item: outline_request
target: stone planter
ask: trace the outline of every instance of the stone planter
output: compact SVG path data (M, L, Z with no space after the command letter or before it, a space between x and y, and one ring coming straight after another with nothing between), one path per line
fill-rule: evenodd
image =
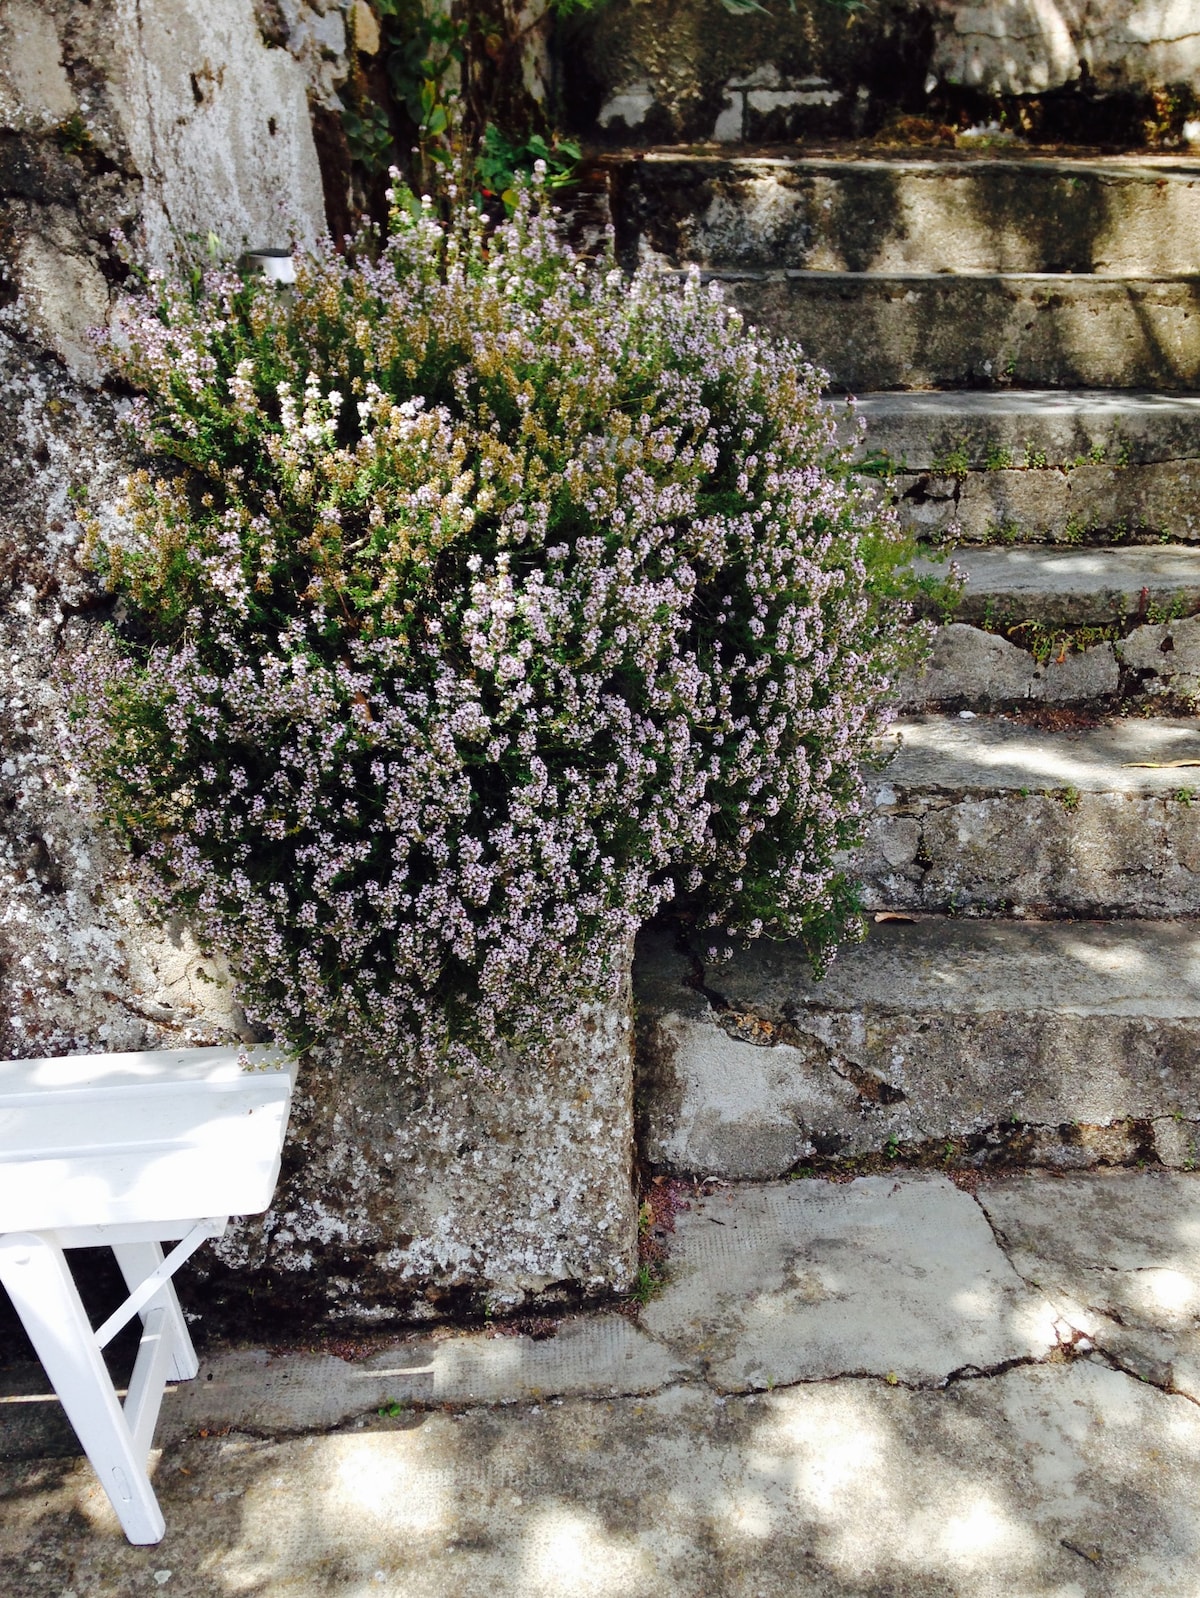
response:
M280 1180L272 1210L232 1228L215 1250L199 1259L181 1290L212 1329L234 1330L265 1312L309 1321L367 1324L430 1319L443 1314L507 1313L525 1306L563 1304L627 1290L636 1271L637 1209L633 1188L631 951L624 957L618 995L590 1011L578 1036L563 1042L547 1064L510 1059L495 1084L370 1072L330 1047L305 1059L295 1096Z

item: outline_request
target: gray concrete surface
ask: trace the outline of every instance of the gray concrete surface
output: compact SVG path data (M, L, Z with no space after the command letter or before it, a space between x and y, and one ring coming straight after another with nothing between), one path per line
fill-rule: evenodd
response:
M568 1322L541 1343L447 1332L435 1356L468 1364L483 1346L508 1353L508 1373L489 1388L490 1401L381 1403L386 1361L412 1363L415 1344L380 1348L366 1363L250 1350L205 1356L198 1381L166 1395L154 1474L169 1529L157 1548L129 1548L86 1462L65 1451L13 1458L10 1445L40 1396L0 1379L0 1557L7 1591L24 1598L116 1598L158 1590L194 1598L328 1594L401 1598L876 1598L1160 1598L1189 1593L1200 1554L1200 1409L1157 1368L1138 1369L1068 1292L1080 1273L1112 1266L1109 1308L1136 1302L1144 1335L1194 1334L1200 1291L1200 1178L1130 1174L983 1184L976 1198L937 1177L903 1171L846 1185L810 1182L698 1194L679 1222L664 1289L623 1337L639 1348L644 1387L613 1386L610 1343L587 1343L586 1322ZM534 1346L546 1387L534 1394L527 1380Z
M1105 272L1147 276L1193 272L1200 257L1200 160L993 158L986 160L884 154L850 160L827 157L753 157L654 151L624 167L614 214L622 244L631 255L720 269L757 269L784 266L825 271L912 271Z
M1068 732L1052 732L1001 716L958 717L931 714L897 719L888 730L883 748L893 756L881 772L880 802L888 805L887 788L910 792L918 787L954 793L981 788L1057 793L1072 788L1085 792L1167 796L1193 780L1200 785L1200 719L1184 718L1128 719L1116 718Z
M949 476L954 468L944 464L938 472L898 472L887 481L885 493L896 506L903 524L924 540L937 543L948 539L961 543L1010 543L1016 540L1074 545L1095 544L1106 538L1143 544L1200 538L1200 511L1197 507L1200 461L1194 455L1170 461L1121 465L1117 462L1054 467L983 468Z
M1016 1271L1054 1304L1058 1313L1137 1375L1200 1401L1200 1188L1193 1175L1158 1174L1149 1182L1137 1172L1111 1172L1100 1178L1066 1177L1055 1183L1020 1175L981 1191L978 1198Z
M894 723L886 738L895 756L870 782L874 807L863 846L849 857L849 868L863 880L867 907L945 911L969 909L1062 915L1160 917L1200 914L1200 803L1200 721L1160 718L1117 719L1067 732L1051 732L999 715L960 715L910 716Z
M699 1361L711 1386L726 1394L852 1374L890 1375L910 1385L941 1385L957 1373L982 1371L1019 1360L1044 1358L1056 1346L1055 1315L1045 1298L1022 1283L999 1251L983 1216L945 1177L908 1175L903 1182L889 1176L863 1178L843 1187L814 1180L729 1190L708 1195L678 1220L669 1285L642 1313L642 1325L680 1357Z
M854 410L867 422L866 450L884 452L902 469L926 473L950 454L963 454L971 471L984 471L1002 450L1022 462L1030 449L1050 467L1071 467L1096 455L1102 461L1145 465L1197 457L1200 416L1200 395L1108 390L1044 390L1018 388L997 391L863 392L856 398Z
M643 936L637 967L639 1128L644 1154L657 1170L749 1180L781 1175L816 1156L854 1156L914 1144L940 1153L945 1140L967 1140L980 1164L1005 1157L1062 1167L1145 1157L1187 1163L1174 1129L1200 1115L1200 936L1189 922L1065 922L917 917L871 924L866 942L843 950L822 981L816 982L800 945L762 942L739 950L724 964L704 964L656 933Z
M953 557L967 584L954 613L959 621L979 621L989 609L1017 621L1030 618L1052 627L1099 625L1135 617L1144 620L1151 608L1173 608L1184 614L1200 607L1200 550L1187 546L1165 545L1125 548L1054 548L1037 545L964 549ZM932 561L926 567L934 573L945 569Z
M752 323L798 340L811 360L826 372L835 391L950 387L1127 388L1185 392L1200 388L1200 277L1148 278L1001 273L923 274L779 272L723 274L728 297Z

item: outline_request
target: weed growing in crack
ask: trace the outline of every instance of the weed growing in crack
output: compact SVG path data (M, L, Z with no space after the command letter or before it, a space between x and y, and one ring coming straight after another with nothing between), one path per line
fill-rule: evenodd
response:
M930 475L944 477L965 478L971 469L973 462L969 441L965 438L951 445L944 451L934 455L930 463L929 469Z
M639 1307L643 1307L653 1300L662 1290L665 1283L665 1274L660 1267L656 1267L648 1263L643 1263L638 1267L630 1293L630 1297Z

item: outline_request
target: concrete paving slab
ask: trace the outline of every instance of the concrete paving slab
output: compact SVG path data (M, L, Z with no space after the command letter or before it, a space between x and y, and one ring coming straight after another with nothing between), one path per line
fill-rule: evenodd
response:
M649 1398L555 1403L462 1414L414 1413L367 1427L281 1441L235 1434L194 1440L162 1452L154 1477L169 1529L155 1549L128 1547L86 1464L63 1461L0 1467L0 1556L8 1590L22 1598L116 1598L159 1591L180 1598L290 1598L317 1593L366 1598L882 1598L1192 1598L1200 1559L1200 1410L1097 1363L1022 1368L932 1392L854 1379L722 1400L704 1387L677 1387Z
M1114 1172L1052 1182L1019 1175L980 1189L979 1200L1019 1274L1048 1295L1066 1318L1134 1372L1200 1402L1200 1173Z
M812 1157L882 1152L890 1141L925 1143L997 1135L1002 1128L1064 1129L1113 1126L1117 1122L1200 1116L1200 939L1195 923L1014 921L919 917L871 924L866 942L843 950L821 982L814 979L802 945L759 941L720 964L702 965L657 932L643 934L637 959L639 1115L643 1152L656 1169L706 1176L764 1178L782 1175Z
M963 1371L982 1371L1017 1360L1043 1358L1056 1347L1055 1313L1045 1298L1023 1284L1001 1252L977 1204L944 1177L904 1173L837 1184L815 1180L728 1189L706 1195L677 1220L667 1287L642 1313L642 1325L683 1358L702 1361L710 1384L727 1393L830 1378L847 1373L875 1375L915 1385L936 1385Z
M228 1428L278 1432L330 1427L388 1404L450 1404L513 1403L580 1394L610 1396L646 1393L660 1388L690 1372L693 1365L664 1348L623 1315L568 1318L552 1336L469 1334L404 1342L352 1363L331 1355L284 1353L274 1355L259 1349L221 1353L202 1361L199 1379L176 1385L165 1403L159 1436L181 1436L202 1427L213 1431Z

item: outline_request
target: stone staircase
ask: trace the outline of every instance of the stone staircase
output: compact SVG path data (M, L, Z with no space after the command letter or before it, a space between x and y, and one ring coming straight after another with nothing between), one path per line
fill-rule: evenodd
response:
M1200 1163L1200 729L1200 219L1200 160L923 153L900 158L711 156L662 152L610 162L614 216L622 259L701 265L754 320L795 336L868 422L862 462L922 540L955 548L967 585L953 615L941 618L929 667L902 686L900 713L872 785L874 811L857 867L872 920L867 942L844 952L820 984L795 946L757 944L712 970L657 930L646 934L639 955L639 1108L644 1155L657 1171L763 1180L842 1160L1052 1164Z

